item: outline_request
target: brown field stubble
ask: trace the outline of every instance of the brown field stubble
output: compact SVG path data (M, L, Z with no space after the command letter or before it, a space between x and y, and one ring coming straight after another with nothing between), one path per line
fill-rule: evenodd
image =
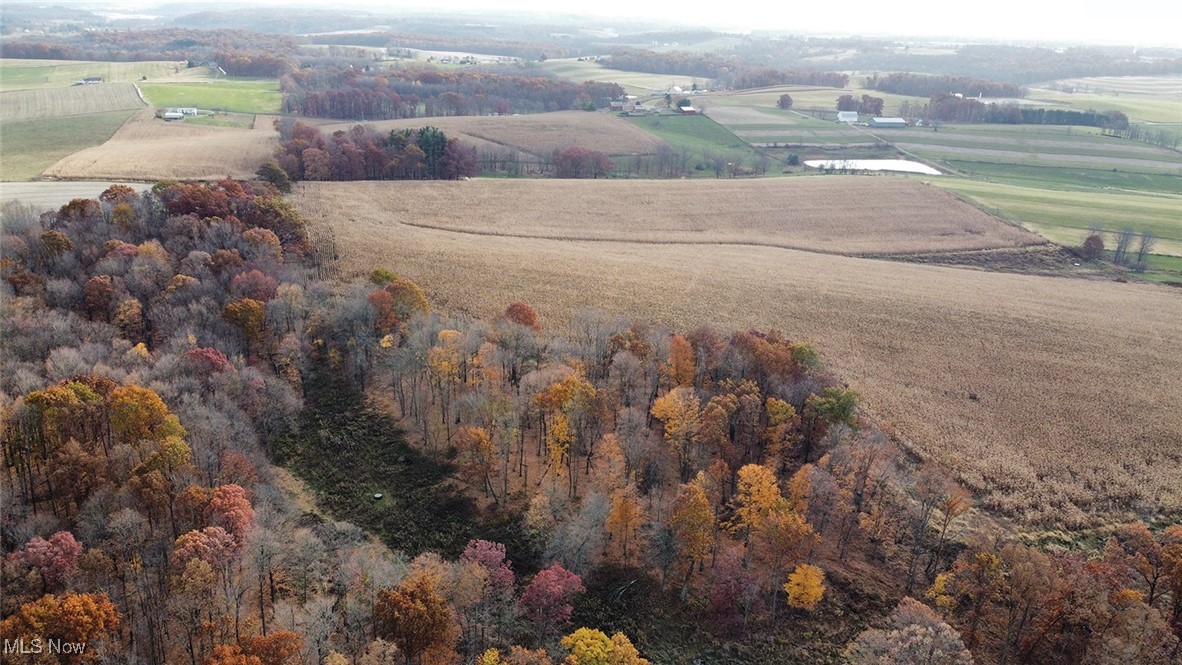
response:
M467 141L482 149L489 143L538 155L546 155L561 147L576 145L613 155L648 154L655 152L661 141L649 133L614 115L581 111L564 111L540 114L505 116L468 116L434 117L366 122L337 122L320 125L321 130L327 135L338 129L346 130L358 124L372 125L382 131L397 129L415 129L425 126L434 126L447 134Z
M277 135L270 123L261 118L255 124L255 129L246 129L187 124L156 119L151 109L145 109L131 118L104 144L86 149L64 158L44 171L43 177L69 179L122 179L143 180L178 179L253 178L258 167L271 156L278 143Z
M354 192L377 201L405 224L487 235L575 240L762 245L855 255L919 253L1016 247L1046 243L1040 236L1006 224L939 189L908 180L888 177L839 178L830 177L659 181L649 180L512 180L478 179L466 182L372 183L353 185Z
M382 185L322 183L299 186L294 201L318 233L333 234L343 276L364 275L376 266L392 269L420 283L441 311L492 317L515 299L533 304L552 327L570 319L583 307L660 322L683 331L706 323L724 331L753 327L780 329L792 338L815 344L831 368L863 394L870 414L893 425L918 455L937 460L977 493L983 505L1034 525L1079 527L1140 512L1182 511L1182 409L1182 294L1166 287L988 272L892 262L767 247L574 241L489 236L411 226L401 222L430 222L439 211L426 206L411 214L391 207L392 198L419 199L422 186L403 182ZM619 215L648 223L658 212L637 196L616 200ZM573 215L579 204L551 206L552 215ZM463 201L465 183L439 183ZM846 214L842 197L826 203L838 218ZM905 225L910 217L904 210L891 224ZM543 203L522 201L523 209L541 208Z

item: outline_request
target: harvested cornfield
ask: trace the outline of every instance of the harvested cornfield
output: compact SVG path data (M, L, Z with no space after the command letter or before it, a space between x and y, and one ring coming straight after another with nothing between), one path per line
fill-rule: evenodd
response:
M507 116L464 116L421 118L381 121L366 123L385 131L404 128L415 129L428 125L439 128L447 134L482 146L486 143L537 155L547 155L557 148L572 145L579 145L609 154L650 154L662 143L650 134L613 115L580 111L564 111L551 113ZM327 134L338 129L348 129L359 122L325 124L320 128Z
M404 223L484 235L580 240L668 243L757 245L856 255L904 254L1026 246L1046 242L1038 236L1000 221L939 189L906 179L889 177L814 177L810 178L682 181L626 180L509 180L477 179L467 182L355 183L348 190L378 205Z
M708 323L720 329L773 328L817 346L829 366L864 396L867 410L899 434L915 453L943 464L976 493L983 505L1033 525L1078 527L1126 517L1132 511L1182 511L1182 409L1182 294L1166 287L992 272L900 263L760 246L730 246L713 243L643 244L624 232L617 242L501 237L410 225L437 222L443 196L425 193L431 186L450 188L453 209L468 209L463 189L473 183L304 184L293 199L319 235L331 235L344 276L362 275L377 267L392 269L420 283L440 310L492 317L515 299L535 305L548 326L570 320L580 308L590 307L687 329ZM652 229L696 206L710 207L720 192L698 193L672 212L652 203L657 188L679 183L648 183L647 193L624 198L617 190L614 216L581 216L582 200L558 204L548 194L531 201L519 193L521 215L506 220L576 217L583 226L620 229L617 219L633 220L636 229ZM834 218L846 217L849 194L826 202ZM414 206L413 215L391 205L401 197ZM719 216L744 221L746 213L730 213L719 205ZM865 220L848 228L872 229L883 220ZM906 199L894 220L909 218ZM855 188L853 179L834 179Z
M7 122L35 119L40 119L143 108L147 105L140 99L132 83L109 83L105 84L23 90L0 93L0 118Z
M86 149L64 158L44 171L44 177L71 179L124 179L141 180L174 179L253 178L256 170L272 153L277 143L277 134L268 122L256 122L254 130L168 122L155 118L152 110L147 109L136 114L104 144Z

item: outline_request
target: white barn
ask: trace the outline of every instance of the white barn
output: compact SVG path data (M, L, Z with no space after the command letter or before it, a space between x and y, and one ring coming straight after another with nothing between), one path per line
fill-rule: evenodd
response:
M908 125L907 121L900 117L876 117L870 119L869 124L871 127L878 128L900 128L907 127Z
M854 111L839 111L836 122L856 123L858 120L858 112Z

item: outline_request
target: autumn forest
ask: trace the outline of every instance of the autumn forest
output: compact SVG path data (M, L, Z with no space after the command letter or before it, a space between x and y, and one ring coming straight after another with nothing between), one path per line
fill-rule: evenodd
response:
M726 326L680 301L648 317L608 300L567 313L546 262L571 264L574 288L597 294L595 280L647 280L687 294L731 294L689 267L735 278L741 307L775 309L786 297L768 282L797 280L738 255L772 250L775 264L834 277L791 315L824 319L828 308L879 298L858 288L889 264L911 286L973 272L1015 289L1050 281L1121 288L1150 266L1155 242L1174 243L1166 223L1123 236L1125 258L1104 264L1104 228L1091 228L1085 255L960 194L998 183L964 178L950 192L905 176L841 176L804 170L805 132L820 150L905 154L863 129L832 122L837 112L908 116L912 152L946 138L961 152L1054 129L1048 151L1078 132L1113 155L1141 123L1123 111L986 104L975 95L1021 98L1046 74L1175 75L1182 58L1130 62L1108 50L969 45L925 71L850 76L866 53L904 65L921 56L876 40L782 37L755 48L747 37L720 53L676 46L711 34L568 35L549 25L519 27L503 40L463 22L437 33L426 18L354 33L346 15L308 36L302 11L283 18L290 35L222 27L280 18L212 11L179 17L167 29L45 31L2 41L4 60L103 61L127 80L65 84L66 94L127 93L104 157L101 140L62 154L93 165L117 153L129 163L208 170L202 177L139 171L97 195L46 208L4 198L0 222L0 663L221 665L711 665L756 663L1166 665L1182 663L1182 532L1176 502L1159 477L1132 488L1151 465L1169 479L1175 421L1146 406L1124 473L1049 473L1018 455L973 462L1013 443L1003 423L1041 384L1083 371L1054 354L1063 374L1048 379L1019 345L982 348L970 363L997 362L1024 390L957 383L962 366L909 337L862 344L894 363L935 355L935 388L899 368L897 402L883 401L877 365L842 362L851 349L823 336L807 339L786 315ZM947 294L921 291L914 320L892 319L868 306L873 325L962 331L1036 316L943 308ZM151 104L143 97L225 87L263 111ZM1078 428L1087 445L1124 446L1056 410L1038 431ZM1137 145L1155 181L1172 183L1171 156ZM934 395L958 400L953 408L907 412L896 405ZM1122 374L1101 367L1092 385L1142 371L1121 348ZM532 281L537 297L507 293L511 281ZM1129 343L1164 346L1161 326ZM201 143L210 153L189 165L179 154ZM693 76L692 88L643 86ZM110 64L155 63L149 75ZM317 193L334 209L313 220ZM1079 354L1103 355L1091 339Z

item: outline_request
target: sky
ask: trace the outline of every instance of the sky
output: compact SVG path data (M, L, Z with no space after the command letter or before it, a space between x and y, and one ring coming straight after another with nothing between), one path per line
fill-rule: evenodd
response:
M625 18L667 22L670 27L695 26L738 32L765 30L786 31L796 34L931 37L952 41L975 40L1018 41L1046 44L1107 44L1182 47L1182 0L1144 0L1130 9L1107 0L1075 0L1070 3L1053 0L837 0L808 2L777 0L584 0L580 2L556 2L552 0L352 0L346 4L329 5L320 0L226 0L225 4L301 5L321 9L337 8L395 14L400 10L487 13L503 11L594 16L588 27L609 27ZM118 5L130 11L160 4L159 0L58 0L59 4L73 3ZM203 0L200 5L222 4L221 0ZM184 0L170 3L171 7L184 7Z

